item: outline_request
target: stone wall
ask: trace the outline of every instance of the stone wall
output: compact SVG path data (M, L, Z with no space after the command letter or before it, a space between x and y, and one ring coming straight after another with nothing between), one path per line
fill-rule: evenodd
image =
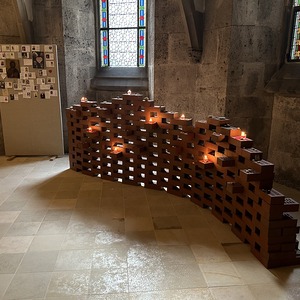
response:
M81 96L90 96L89 85L89 79L94 76L95 68L95 44L94 13L93 0L80 1L42 0L34 0L34 35L36 43L52 43L58 45L58 57L60 78L62 111L65 148L67 152L67 132L65 114L65 108L80 101Z
M170 110L185 114L189 117L194 117L196 92L197 66L189 47L189 39L182 12L181 1L176 0L155 1L155 34L154 57L154 100L161 105L167 105Z
M281 43L284 13L285 9L284 2L280 0L272 1L233 0L233 5L231 33L228 75L227 90L226 115L236 124L242 127L256 142L255 146L262 150L264 153L268 153L274 95L265 92L264 87L276 70L279 64L281 51Z
M298 175L299 174L300 160L300 105L300 98L279 96L276 96L274 101L272 121L272 126L268 159L275 164L275 180L285 185L293 187L300 190L300 179Z

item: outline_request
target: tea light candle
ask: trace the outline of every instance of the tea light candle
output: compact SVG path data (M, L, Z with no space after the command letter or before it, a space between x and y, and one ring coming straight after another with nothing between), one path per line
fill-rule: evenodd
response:
M89 100L85 97L82 97L81 100L81 102L87 102Z
M131 93L131 90L128 90L127 93L129 95L131 95L132 91Z
M149 122L151 124L153 124L154 123L152 117L150 117Z
M241 133L241 139L246 139L246 134L243 130Z
M118 149L118 147L113 147L113 153L116 154L119 152Z
M180 119L184 120L182 119L185 119L185 114L182 114L180 118Z
M203 156L203 160L206 164L208 162L208 158L207 155L205 155Z
M91 133L92 132L92 128L90 127L88 127L87 130L87 132Z

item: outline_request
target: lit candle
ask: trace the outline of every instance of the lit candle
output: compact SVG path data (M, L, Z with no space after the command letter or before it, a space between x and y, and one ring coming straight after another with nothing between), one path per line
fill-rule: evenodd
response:
M92 132L92 128L90 127L88 127L87 130L87 132Z
M116 154L118 153L118 147L113 147L113 153Z
M208 162L208 158L207 155L205 155L203 156L203 160L206 164Z
M152 124L153 122L153 120L150 116L149 123Z
M246 139L246 134L243 130L241 133L241 139Z
M87 102L89 100L85 97L82 97L81 100L81 102Z
M185 119L185 114L182 114L180 118L181 119Z
M127 93L129 95L131 95L131 90L128 90Z

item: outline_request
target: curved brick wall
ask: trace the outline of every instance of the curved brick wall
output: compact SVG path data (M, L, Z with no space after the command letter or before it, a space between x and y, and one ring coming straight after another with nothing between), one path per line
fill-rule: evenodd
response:
M254 148L252 139L241 136L241 129L229 125L229 120L223 117L208 117L206 121L198 121L193 125L192 119L187 119L174 112L167 112L164 106L154 106L154 102L137 94L130 95L126 94L121 98L114 98L109 102L102 102L99 107L95 101L82 102L67 109L70 167L85 174L134 185L140 185L147 188L163 190L181 197L186 197L204 208L210 207L212 212L219 220L230 224L232 230L242 241L250 244L252 253L268 268L300 263L300 257L296 235L298 233L297 220L292 218L288 213L299 209L299 204L292 199L286 197L272 188L274 175L274 165L262 159L262 152Z

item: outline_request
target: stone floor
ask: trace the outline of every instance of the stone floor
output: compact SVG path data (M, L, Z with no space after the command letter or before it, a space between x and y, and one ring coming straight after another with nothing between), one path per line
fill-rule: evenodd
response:
M80 174L68 169L68 158L65 157L50 161L48 157L18 157L8 162L6 157L0 157L0 299L119 299L220 299L224 300L245 299L300 299L300 266L288 267L268 270L251 254L247 245L243 244L232 234L228 225L222 224L207 210L202 209L187 200L162 192L105 181ZM300 198L300 193L278 186L284 190L285 195Z

